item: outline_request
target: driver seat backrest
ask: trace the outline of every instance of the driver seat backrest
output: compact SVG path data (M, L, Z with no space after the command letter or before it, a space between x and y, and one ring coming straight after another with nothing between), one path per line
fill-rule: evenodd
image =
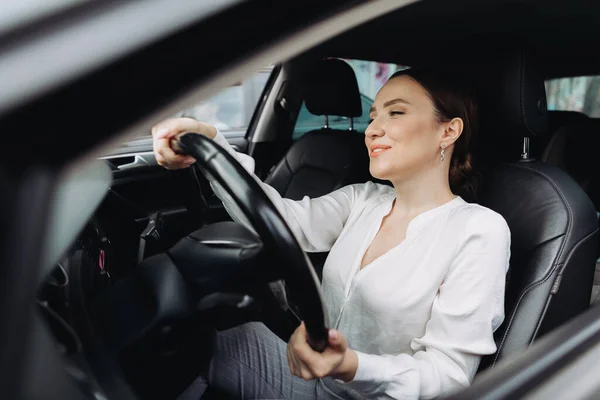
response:
M480 74L489 74L479 77L481 112L480 158L488 162L481 169L481 189L479 193L479 203L503 215L511 231L511 256L505 296L505 320L495 333L497 352L482 359L480 370L493 365L510 355L521 353L540 337L588 308L593 281L599 237L594 207L588 196L572 178L559 168L526 157L518 161L507 161L518 159L526 137L543 137L547 131L547 115L544 82L523 50L507 53L500 65L487 65Z
M364 141L364 135L350 129L342 130L325 128L308 132L295 142L265 180L265 182L275 188L283 197L298 200L305 196L316 197L327 194L349 184L367 182L371 177L369 171L369 160ZM309 112L316 115L331 116L338 116L353 118L361 116L363 112L358 84L353 70L347 62L337 59L324 59L318 61L307 75L306 90L304 94L304 101Z

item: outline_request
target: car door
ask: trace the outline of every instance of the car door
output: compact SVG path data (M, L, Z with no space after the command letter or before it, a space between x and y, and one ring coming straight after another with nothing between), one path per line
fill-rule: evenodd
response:
M177 240L201 226L229 218L220 201L212 192L207 180L196 167L171 172L158 165L153 154L151 134L145 134L123 144L101 157L110 166L113 176L113 183L97 214L100 224L111 241L113 258L120 265L112 265L115 270L125 272L143 258L172 246ZM248 148L246 133L264 92L268 90L267 82L273 73L273 67L269 65L239 84L227 87L207 100L180 111L173 117L190 117L212 124L218 128L237 151L246 152Z

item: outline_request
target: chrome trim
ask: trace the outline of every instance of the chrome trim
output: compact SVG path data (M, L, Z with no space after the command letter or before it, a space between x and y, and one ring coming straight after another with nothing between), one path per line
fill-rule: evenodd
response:
M143 166L147 166L148 164L145 160L144 158L139 155L135 155L134 157L134 161L133 162L120 165L117 166L117 169L122 170Z
M527 160L529 159L530 143L530 138L528 137L524 137L523 143L523 147L521 157L522 160Z
M147 151L149 152L136 152L120 154L116 155L112 155L100 157L98 158L105 160L118 158L133 157L138 156L143 157L152 156L154 159L154 155L152 151Z
M153 152L140 152L136 153L127 153L123 154L100 157L101 160L105 160L110 162L112 160L122 159L130 157L134 158L133 162L122 164L116 166L117 170L121 170L121 171L130 169L135 168L157 165L157 163Z
M237 303L236 307L239 308L245 308L250 305L253 301L253 298L245 294L241 301Z
M203 244L214 245L233 246L239 245L238 244L238 242L236 242L228 240L203 240L199 242Z

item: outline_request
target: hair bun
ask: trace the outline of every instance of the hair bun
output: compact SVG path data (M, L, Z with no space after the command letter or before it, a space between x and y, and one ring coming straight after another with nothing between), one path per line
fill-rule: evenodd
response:
M477 192L478 184L477 178L474 173L472 153L468 153L463 157L453 157L450 165L449 178L451 189L454 193L464 198L465 200L470 201L474 200Z

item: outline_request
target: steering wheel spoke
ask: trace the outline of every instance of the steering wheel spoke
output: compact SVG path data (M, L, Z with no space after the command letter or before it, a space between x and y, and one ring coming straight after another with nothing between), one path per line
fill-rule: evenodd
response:
M250 223L259 238L241 225L236 228L230 227L228 232L224 232L222 223L204 228L183 239L168 252L184 277L192 286L206 284L208 279L215 285L242 282L260 286L271 293L272 302L276 305L268 309L287 322L286 326L297 325L300 318L305 323L311 345L315 350L322 351L327 345L327 332L324 308L319 280L310 261L282 216L256 180L227 152L211 140L199 134L184 134L177 139L177 144L182 151L196 159L199 168L223 187ZM221 259L223 267L219 272L198 267L199 263L212 258ZM281 291L281 286L275 285L281 293L275 293L269 289L269 283L283 278L288 289ZM254 288L258 294L262 291L258 288ZM190 243L197 241L195 246Z

